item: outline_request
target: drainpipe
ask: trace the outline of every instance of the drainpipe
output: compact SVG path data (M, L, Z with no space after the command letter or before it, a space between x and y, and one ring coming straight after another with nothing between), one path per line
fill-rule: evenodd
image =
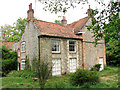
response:
M39 62L40 60L40 37L38 35L38 48L39 52L38 52L39 54L38 58L39 56Z

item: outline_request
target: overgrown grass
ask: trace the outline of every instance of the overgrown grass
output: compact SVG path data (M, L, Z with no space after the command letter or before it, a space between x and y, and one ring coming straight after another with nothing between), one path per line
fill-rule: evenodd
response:
M95 85L91 85L90 83L85 83L84 85L80 86L75 86L71 85L70 80L70 78L71 74L63 75L65 76L60 76L50 77L47 81L46 86L45 84L45 88L117 88L118 86L118 68L116 67L107 67L106 70L101 71L103 72L98 72L100 76L100 83ZM22 76L20 77L16 76L15 78L14 74L12 77L10 74L7 77L3 77L2 80L2 88L40 88L39 83L38 81L34 81L32 78L32 76L30 76L29 77L29 74L27 78L23 76L22 78ZM22 70L21 72L23 72Z

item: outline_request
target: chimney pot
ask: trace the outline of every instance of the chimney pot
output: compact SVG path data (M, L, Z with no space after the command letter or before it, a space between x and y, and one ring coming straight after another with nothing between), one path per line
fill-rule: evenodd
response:
M29 8L29 10L32 9L32 3L30 3Z
M90 6L89 4L89 8L90 10Z

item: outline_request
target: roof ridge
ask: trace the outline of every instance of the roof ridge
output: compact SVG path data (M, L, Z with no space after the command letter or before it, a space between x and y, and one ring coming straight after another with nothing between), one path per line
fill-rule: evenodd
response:
M68 26L74 24L74 25L79 22L81 20L86 18L89 18L88 16L85 17L73 22L71 24L68 24ZM74 23L75 23L75 24Z
M64 27L64 26L51 22L44 21L42 20L34 20L37 21L48 23L56 25L63 27Z

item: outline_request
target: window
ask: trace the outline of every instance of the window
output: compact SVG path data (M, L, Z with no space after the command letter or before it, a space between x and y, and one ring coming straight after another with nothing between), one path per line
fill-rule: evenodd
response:
M52 59L52 74L53 76L57 75L61 75L61 59L59 58L55 58L57 59Z
M19 47L17 53L18 51L18 57L20 57L20 50Z
M25 66L25 60L22 60L21 63L21 70L24 70Z
M25 52L25 42L22 42L21 45L21 52Z
M69 41L69 51L74 52L76 51L76 42L74 41Z
M76 58L70 58L69 61L70 69L71 74L72 73L76 72Z
M52 52L55 53L53 52L58 53L60 52L60 41L58 40L52 40Z

